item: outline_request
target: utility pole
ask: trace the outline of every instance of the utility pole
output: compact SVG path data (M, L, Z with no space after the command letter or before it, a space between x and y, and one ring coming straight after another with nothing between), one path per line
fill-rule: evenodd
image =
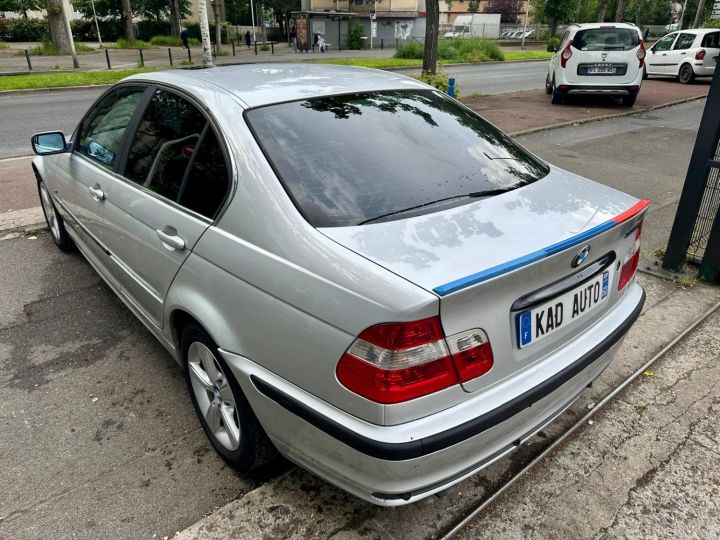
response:
M252 23L253 35L253 42L256 42L256 31L255 24L254 5L254 1L250 0L251 14Z
M704 0L699 0L693 26L693 28L699 28L702 26L704 19L705 3L707 2Z
M97 18L94 0L91 0L91 3L93 15L98 41L100 48L103 48L103 43L102 43L100 30Z
M75 48L74 44L74 40L69 19L69 13L71 9L72 9L70 5L69 0L63 0L63 16L64 22L66 29L67 34L69 38L69 48L72 56L73 66L76 69L80 67Z

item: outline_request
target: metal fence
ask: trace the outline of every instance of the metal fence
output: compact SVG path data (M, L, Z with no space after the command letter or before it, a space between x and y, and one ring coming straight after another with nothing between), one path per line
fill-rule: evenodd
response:
M720 276L720 121L720 69L716 69L709 91L703 115L694 147L663 263L665 269L676 270L682 267L687 261L700 263L699 275L708 281L716 282Z

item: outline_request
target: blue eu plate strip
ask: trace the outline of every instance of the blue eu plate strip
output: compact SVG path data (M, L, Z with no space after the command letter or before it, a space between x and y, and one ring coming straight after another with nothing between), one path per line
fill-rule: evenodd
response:
M584 232L530 254L501 264L471 275L459 279L437 287L433 289L438 295L443 296L512 271L545 258L583 242L616 226L619 222L607 221Z

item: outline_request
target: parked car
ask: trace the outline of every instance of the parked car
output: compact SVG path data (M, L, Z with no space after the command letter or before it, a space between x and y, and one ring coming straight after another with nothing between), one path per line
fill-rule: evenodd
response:
M52 240L64 251L75 246L184 369L189 393L200 422L216 451L232 466L246 471L268 461L276 451L326 480L372 503L390 506L413 502L457 483L518 446L560 414L602 373L643 306L645 293L634 279L640 252L641 225L649 203L544 163L469 109L430 86L398 74L341 66L270 64L137 74L108 89L84 116L68 142L60 131L33 136L34 169Z
M649 49L644 68L645 77L652 75L677 77L680 82L685 84L690 83L697 77L709 77L713 76L717 59L720 54L720 29L692 29L671 33L660 39Z
M635 25L623 23L572 24L564 33L557 49L548 47L556 53L550 61L545 83L546 93L552 95L552 104L561 103L567 95L607 95L620 97L623 105L630 107L634 105L642 84L643 70L646 53L640 31Z

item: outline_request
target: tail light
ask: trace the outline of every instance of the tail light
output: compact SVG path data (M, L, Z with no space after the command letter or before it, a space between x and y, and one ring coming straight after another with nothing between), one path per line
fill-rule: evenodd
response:
M638 267L640 255L640 240L642 229L642 222L640 222L635 231L635 240L633 246L628 251L624 259L618 285L618 290L622 290L630 281L636 273Z
M644 65L644 61L646 56L646 49L645 49L643 41L641 39L639 48L636 53L637 57L639 61L639 66L641 69Z
M696 52L695 56L695 60L703 60L706 54L706 50L702 49L700 49Z
M561 54L561 67L565 68L566 66L567 61L571 58L572 54L572 52L571 48L572 42L570 42L564 49Z
M398 323L385 323L373 326L363 331L348 349L339 361L336 372L339 381L350 390L375 402L386 404L399 403L427 395L487 373L493 365L492 349L484 331L476 329L445 337L439 318L436 316L418 321Z

